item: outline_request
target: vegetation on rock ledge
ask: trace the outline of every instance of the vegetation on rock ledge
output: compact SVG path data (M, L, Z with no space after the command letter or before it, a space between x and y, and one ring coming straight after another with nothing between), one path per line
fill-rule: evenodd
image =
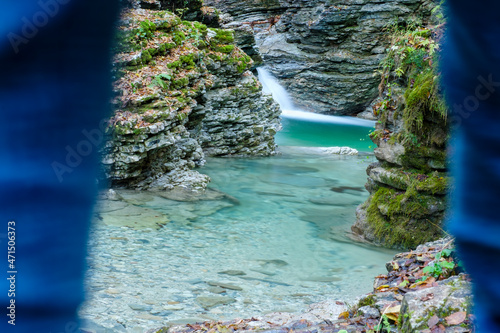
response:
M449 181L446 171L446 143L448 138L447 123L447 111L439 86L439 74L436 67L439 47L438 40L442 33L440 26L432 27L423 27L413 23L403 25L393 24L387 27L390 43L386 57L382 63L382 78L379 88L381 99L373 108L375 114L379 115L379 122L370 137L378 147L375 152L381 163L378 167L370 167L367 172L374 182L370 187L371 196L365 205L367 222L371 229L376 242L387 246L409 248L414 247L421 243L439 238L442 234L441 222L444 218L446 203L444 196L449 189Z
M189 115L197 97L212 85L211 70L220 66L231 66L235 72L242 73L251 67L252 61L249 57L233 44L234 38L230 30L212 29L199 22L182 21L179 17L167 11L129 10L122 16L127 23L120 30L119 53L116 57L119 78L115 85L117 95L115 102L117 109L116 114L112 121L116 132L120 134L137 133L155 123L168 119L184 120Z

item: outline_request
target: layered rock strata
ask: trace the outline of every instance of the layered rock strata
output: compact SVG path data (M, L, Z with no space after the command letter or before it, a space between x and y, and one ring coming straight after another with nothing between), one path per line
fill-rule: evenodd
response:
M280 128L279 118L279 107L270 96L263 95L261 85L253 74L248 70L252 65L252 59L235 46L232 31L212 29L201 23L184 21L170 12L137 8L126 10L122 16L119 36L120 40L115 60L116 78L114 85L116 110L109 122L108 132L111 138L104 149L103 165L106 176L113 185L139 189L162 190L180 187L190 190L204 190L210 178L192 169L205 164L205 156L244 155L273 155L275 150L274 135Z
M289 91L297 105L310 111L328 114L353 114L361 111L377 96L377 86L380 81L379 64L387 47L385 27L394 22L425 22L429 19L432 1L424 0L385 0L381 1L365 0L336 1L314 0L307 1L293 0L257 0L247 1L225 0L205 0L206 4L218 8L223 14L221 18L223 27L235 28L238 43L249 53L255 53L252 36L255 36L256 45L267 67Z
M371 194L368 200L357 208L357 220L352 229L354 234L365 240L386 246L405 248L411 248L421 243L439 238L443 233L443 223L447 206L446 195L451 190L446 163L446 143L448 138L447 119L447 109L440 94L438 74L435 69L437 54L433 51L438 48L436 37L443 34L437 29L427 29L423 26L412 29L398 29L393 36L391 50L384 62L384 72L381 87L382 92L379 100L374 103L372 111L380 116L376 129L370 136L376 147L374 152L378 162L369 166L367 170L368 181L365 187Z

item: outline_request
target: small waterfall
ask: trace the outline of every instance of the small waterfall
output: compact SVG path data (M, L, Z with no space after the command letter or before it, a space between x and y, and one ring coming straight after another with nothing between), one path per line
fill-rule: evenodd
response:
M264 92L272 94L273 98L281 107L282 111L289 110L295 110L296 108L290 96L283 86L281 86L278 82L268 71L261 67L257 68L259 81L262 83Z
M334 116L314 113L301 110L296 107L286 89L282 86L279 83L266 69L261 67L257 68L259 81L262 83L264 92L272 94L274 100L280 105L282 112L282 117L286 118L312 122L327 123L368 127L374 127L375 122L368 120L352 117L342 116Z

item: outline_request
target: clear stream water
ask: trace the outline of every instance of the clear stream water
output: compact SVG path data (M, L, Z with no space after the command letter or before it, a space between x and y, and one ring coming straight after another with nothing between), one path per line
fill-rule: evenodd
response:
M351 299L370 290L375 276L383 271L384 263L392 258L394 251L362 246L349 240L346 235L355 219L355 208L369 196L364 188L366 166L375 159L371 155L343 156L315 153L313 149L301 149L294 146L349 146L362 151L369 151L367 134L373 123L349 118L315 117L299 111L285 111L283 122L284 130L276 137L281 155L264 158L209 158L205 166L199 170L213 178L210 187L238 199L194 202L179 202L149 194L128 192L121 193L139 206L165 214L171 221L159 229L138 230L96 223L91 240L90 269L87 282L92 295L82 310L82 316L105 323L125 321L131 327L147 319L144 310L132 310L131 303L145 304L148 313L168 321L193 318L224 319L253 316L274 311L298 311L306 309L309 304L330 298ZM204 309L198 297L228 296L236 302ZM219 295L220 290L206 282L228 283L237 287ZM261 80L274 89L278 85L261 74ZM221 273L230 270L239 272Z

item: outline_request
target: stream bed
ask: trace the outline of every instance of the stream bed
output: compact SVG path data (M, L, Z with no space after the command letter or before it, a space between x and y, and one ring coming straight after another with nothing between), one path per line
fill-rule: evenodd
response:
M200 171L212 177L210 196L196 201L180 201L157 194L116 189L116 199L103 201L91 232L87 286L89 297L79 313L88 326L98 332L134 332L168 323L185 323L203 320L243 318L276 311L294 312L306 309L307 305L330 298L348 300L371 290L374 277L383 271L384 263L392 258L394 251L364 247L350 241L346 236L355 218L355 207L367 198L368 192L364 189L365 169L374 158L369 155L348 156L330 155L307 149L283 146L280 155L266 158L210 158Z
M396 251L364 246L350 240L348 235L355 218L355 208L367 199L368 193L364 187L367 166L375 161L367 134L373 127L373 122L350 117L336 117L309 113L296 109L287 93L268 72L259 68L259 78L266 92L271 93L283 111L282 119L283 129L276 137L279 154L273 157L249 158L208 158L205 166L198 171L210 176L212 181L207 192L197 198L181 192L143 192L127 190L117 190L100 198L91 230L86 282L88 298L79 312L85 328L95 333L140 332L165 325L252 317L274 312L301 312L311 304L333 299L353 302L356 297L371 291L374 277L383 272L385 263L391 260ZM332 155L319 147L347 146L361 151L359 155Z

